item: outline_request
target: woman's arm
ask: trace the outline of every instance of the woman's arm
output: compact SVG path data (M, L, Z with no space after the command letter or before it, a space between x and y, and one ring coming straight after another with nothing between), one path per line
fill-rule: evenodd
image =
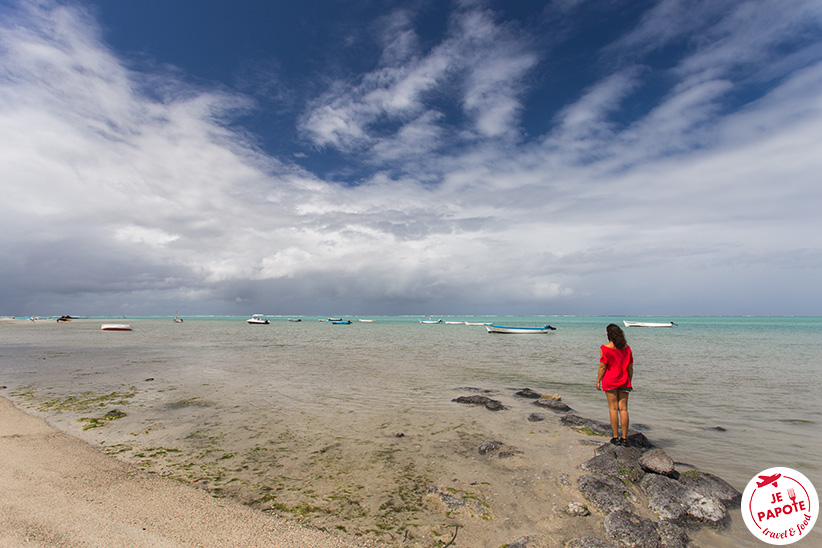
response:
M596 390L601 390L601 382L607 369L607 364L603 362L604 358L604 351L600 350L601 355L596 386Z

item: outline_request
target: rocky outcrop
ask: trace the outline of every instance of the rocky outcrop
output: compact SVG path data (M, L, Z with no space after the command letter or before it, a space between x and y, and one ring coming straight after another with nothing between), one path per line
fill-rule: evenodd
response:
M593 457L579 466L585 472L577 478L577 489L590 504L605 515L603 529L609 541L588 537L569 540L565 548L694 548L686 531L697 526L724 527L729 523L729 509L740 506L741 493L719 477L673 461L662 449L655 448L643 433L630 429L626 446L598 442L590 438L582 441L597 444ZM534 404L562 414L559 418L560 424L583 434L610 438L612 434L610 424L578 416L568 412L571 408L560 402L560 397L547 397L527 388L516 392L516 396L535 400ZM501 403L486 396L478 395L458 397L455 402L482 405L494 410L505 409ZM479 448L480 455L495 454L499 457L520 452L514 448L502 450L503 442L492 440L483 443ZM576 518L590 514L587 506L580 503L569 503L564 510L567 515ZM443 490L434 490L433 494L449 507L459 502ZM531 546L532 536L516 539L517 546ZM527 420L534 422L547 420L544 415L531 413Z
M497 411L505 409L504 405L500 401L481 395L472 395L470 396L461 396L452 400L457 403L467 404L482 405L488 409L493 411Z
M679 473L672 459L661 449L645 449L641 436L630 448L605 443L596 449L594 457L581 464L580 468L589 473L578 478L578 487L583 496L597 508L608 515L603 523L609 538L622 548L687 548L690 542L684 528L702 525L723 528L729 521L729 508L739 504L741 494L721 478L698 470ZM648 509L658 518L656 522L638 515L635 506L640 499L641 494L648 502Z

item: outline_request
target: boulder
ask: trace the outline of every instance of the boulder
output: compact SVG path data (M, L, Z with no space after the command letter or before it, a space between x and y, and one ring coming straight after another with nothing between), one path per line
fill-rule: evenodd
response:
M740 507L742 494L724 480L712 474L700 471L696 469L680 474L679 480L681 484L707 497L714 498L724 503L730 507Z
M660 519L674 521L679 523L698 522L717 527L725 524L728 519L728 513L721 501L704 495L693 490L674 479L665 476L654 474L647 474L641 482L641 486L647 496L649 508L656 513Z
M629 548L663 548L662 540L653 521L628 511L618 510L608 515L604 520L603 525L608 536L615 541L620 547Z
M642 454L639 460L639 465L645 470L653 473L670 476L675 472L675 468L673 460L661 449L652 449Z
M530 422L540 422L545 420L545 415L544 415L540 413L532 413L528 416L527 420Z
M521 397L531 399L539 399L541 396L541 394L528 388L524 388L516 392L515 395Z
M577 481L579 490L585 498L602 511L607 513L617 510L622 510L629 511L633 510L633 506L628 499L635 500L635 496L622 481L615 477L599 475L600 474L590 474L580 476Z
M629 455L628 458L620 458L615 450L614 452L605 452L592 458L580 465L580 468L593 474L597 474L616 477L635 483L640 481L645 474L639 464L639 459L633 455Z

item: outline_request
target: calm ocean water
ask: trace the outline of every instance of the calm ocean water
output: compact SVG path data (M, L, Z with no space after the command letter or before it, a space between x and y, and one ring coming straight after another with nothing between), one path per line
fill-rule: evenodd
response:
M133 332L100 332L101 319L83 319L64 324L53 322L0 322L0 385L8 386L0 393L25 405L89 392L104 393L139 388L130 405L141 408L145 420L163 423L165 441L221 423L229 443L249 446L266 429L289 423L297 436L363 440L376 432L411 429L454 412L454 391L466 386L506 393L509 389L528 387L543 393L558 393L579 415L607 421L605 397L594 389L600 345L605 343L605 325L635 318L581 317L459 317L442 317L447 321L493 322L508 325L554 325L558 330L546 335L491 335L481 326L420 324L417 317L372 317L376 322L333 325L308 316L298 323L271 316L271 325L249 326L243 318L187 318L179 325L166 318L129 318ZM822 486L822 443L822 318L718 317L640 318L644 321L676 321L672 329L631 328L624 330L635 355L634 391L630 398L631 419L653 443L665 449L675 459L721 476L741 491L754 475L767 468L784 465L804 473L817 487ZM45 409L52 423L79 435L76 420Z

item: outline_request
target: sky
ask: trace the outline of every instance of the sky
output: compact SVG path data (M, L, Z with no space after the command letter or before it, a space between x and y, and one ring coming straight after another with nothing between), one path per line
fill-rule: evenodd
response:
M303 0L299 2L169 0L0 0L0 315L189 315L204 314L363 315L392 314L767 315L819 315L822 311L822 4L817 0L772 1L678 0L455 0Z

